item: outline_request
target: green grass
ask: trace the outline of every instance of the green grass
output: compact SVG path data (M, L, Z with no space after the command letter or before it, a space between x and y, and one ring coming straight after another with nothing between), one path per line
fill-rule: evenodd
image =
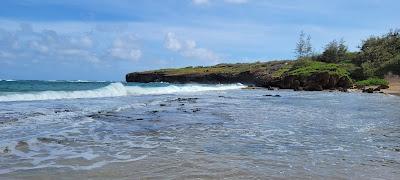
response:
M154 71L146 71L148 72L159 73L163 73L163 74L172 76L175 75L198 74L209 74L216 73L233 74L237 74L248 71L252 72L257 71L267 71L272 65L277 64L283 64L282 62L274 61L270 62L264 62L248 63L226 64L220 64L213 66L204 67L200 66L196 67L174 68L168 69L162 69Z
M338 64L320 62L316 61L307 60L303 60L294 64L292 68L288 73L289 75L308 76L309 76L315 73L327 72L332 75L335 74L339 76L349 76L349 72L345 68Z
M356 82L356 86L362 87L363 86L374 86L385 85L385 86L389 85L388 81L384 80L385 79L375 78L369 78L369 79Z
M285 65L278 70L273 73L272 76L275 77L280 77L286 73L286 72L290 71L293 66L291 65L293 64L287 64Z

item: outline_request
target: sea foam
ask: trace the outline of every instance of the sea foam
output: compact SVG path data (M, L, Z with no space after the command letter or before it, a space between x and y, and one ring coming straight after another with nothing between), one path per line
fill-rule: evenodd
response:
M97 89L90 90L70 91L52 91L30 92L8 94L0 96L0 102L11 101L28 101L43 100L66 99L91 98L110 97L115 97L133 95L158 94L166 94L185 93L205 91L211 91L228 90L239 89L245 86L241 84L219 85L202 85L190 84L178 86L179 85L171 85L163 87L152 87L130 86L126 86L119 82L117 83L112 83L107 86Z

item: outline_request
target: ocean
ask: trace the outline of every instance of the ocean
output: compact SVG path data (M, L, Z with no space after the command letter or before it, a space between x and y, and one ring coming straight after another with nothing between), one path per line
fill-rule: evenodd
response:
M98 82L86 81L24 81L2 80L0 84L0 179L224 179L398 179L400 175L400 97L391 95L335 92L306 92L287 90L270 91L263 89L246 90L242 84L211 85L193 84Z

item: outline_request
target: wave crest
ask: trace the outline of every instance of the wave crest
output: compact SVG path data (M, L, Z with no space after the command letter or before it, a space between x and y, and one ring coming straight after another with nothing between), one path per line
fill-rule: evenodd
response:
M228 90L239 89L245 87L241 84L221 85L198 85L190 84L181 86L171 85L164 87L151 87L129 86L125 86L121 83L112 83L107 86L97 89L92 90L70 91L49 91L35 92L23 93L9 94L0 96L0 102L11 101L27 101L44 100L67 99L89 98L112 97L134 95L157 94L169 94L191 92L209 91Z

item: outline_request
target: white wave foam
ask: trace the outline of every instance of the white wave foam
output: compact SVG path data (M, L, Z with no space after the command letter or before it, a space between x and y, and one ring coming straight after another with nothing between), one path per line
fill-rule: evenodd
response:
M171 85L164 87L151 87L129 86L125 86L121 83L112 83L105 87L97 89L92 90L70 91L51 91L33 92L27 93L9 94L0 96L0 101L26 101L43 100L66 99L89 98L112 97L134 95L157 94L165 94L186 93L190 92L211 91L228 90L239 89L245 86L241 84L221 85L198 85L190 84L181 86Z

